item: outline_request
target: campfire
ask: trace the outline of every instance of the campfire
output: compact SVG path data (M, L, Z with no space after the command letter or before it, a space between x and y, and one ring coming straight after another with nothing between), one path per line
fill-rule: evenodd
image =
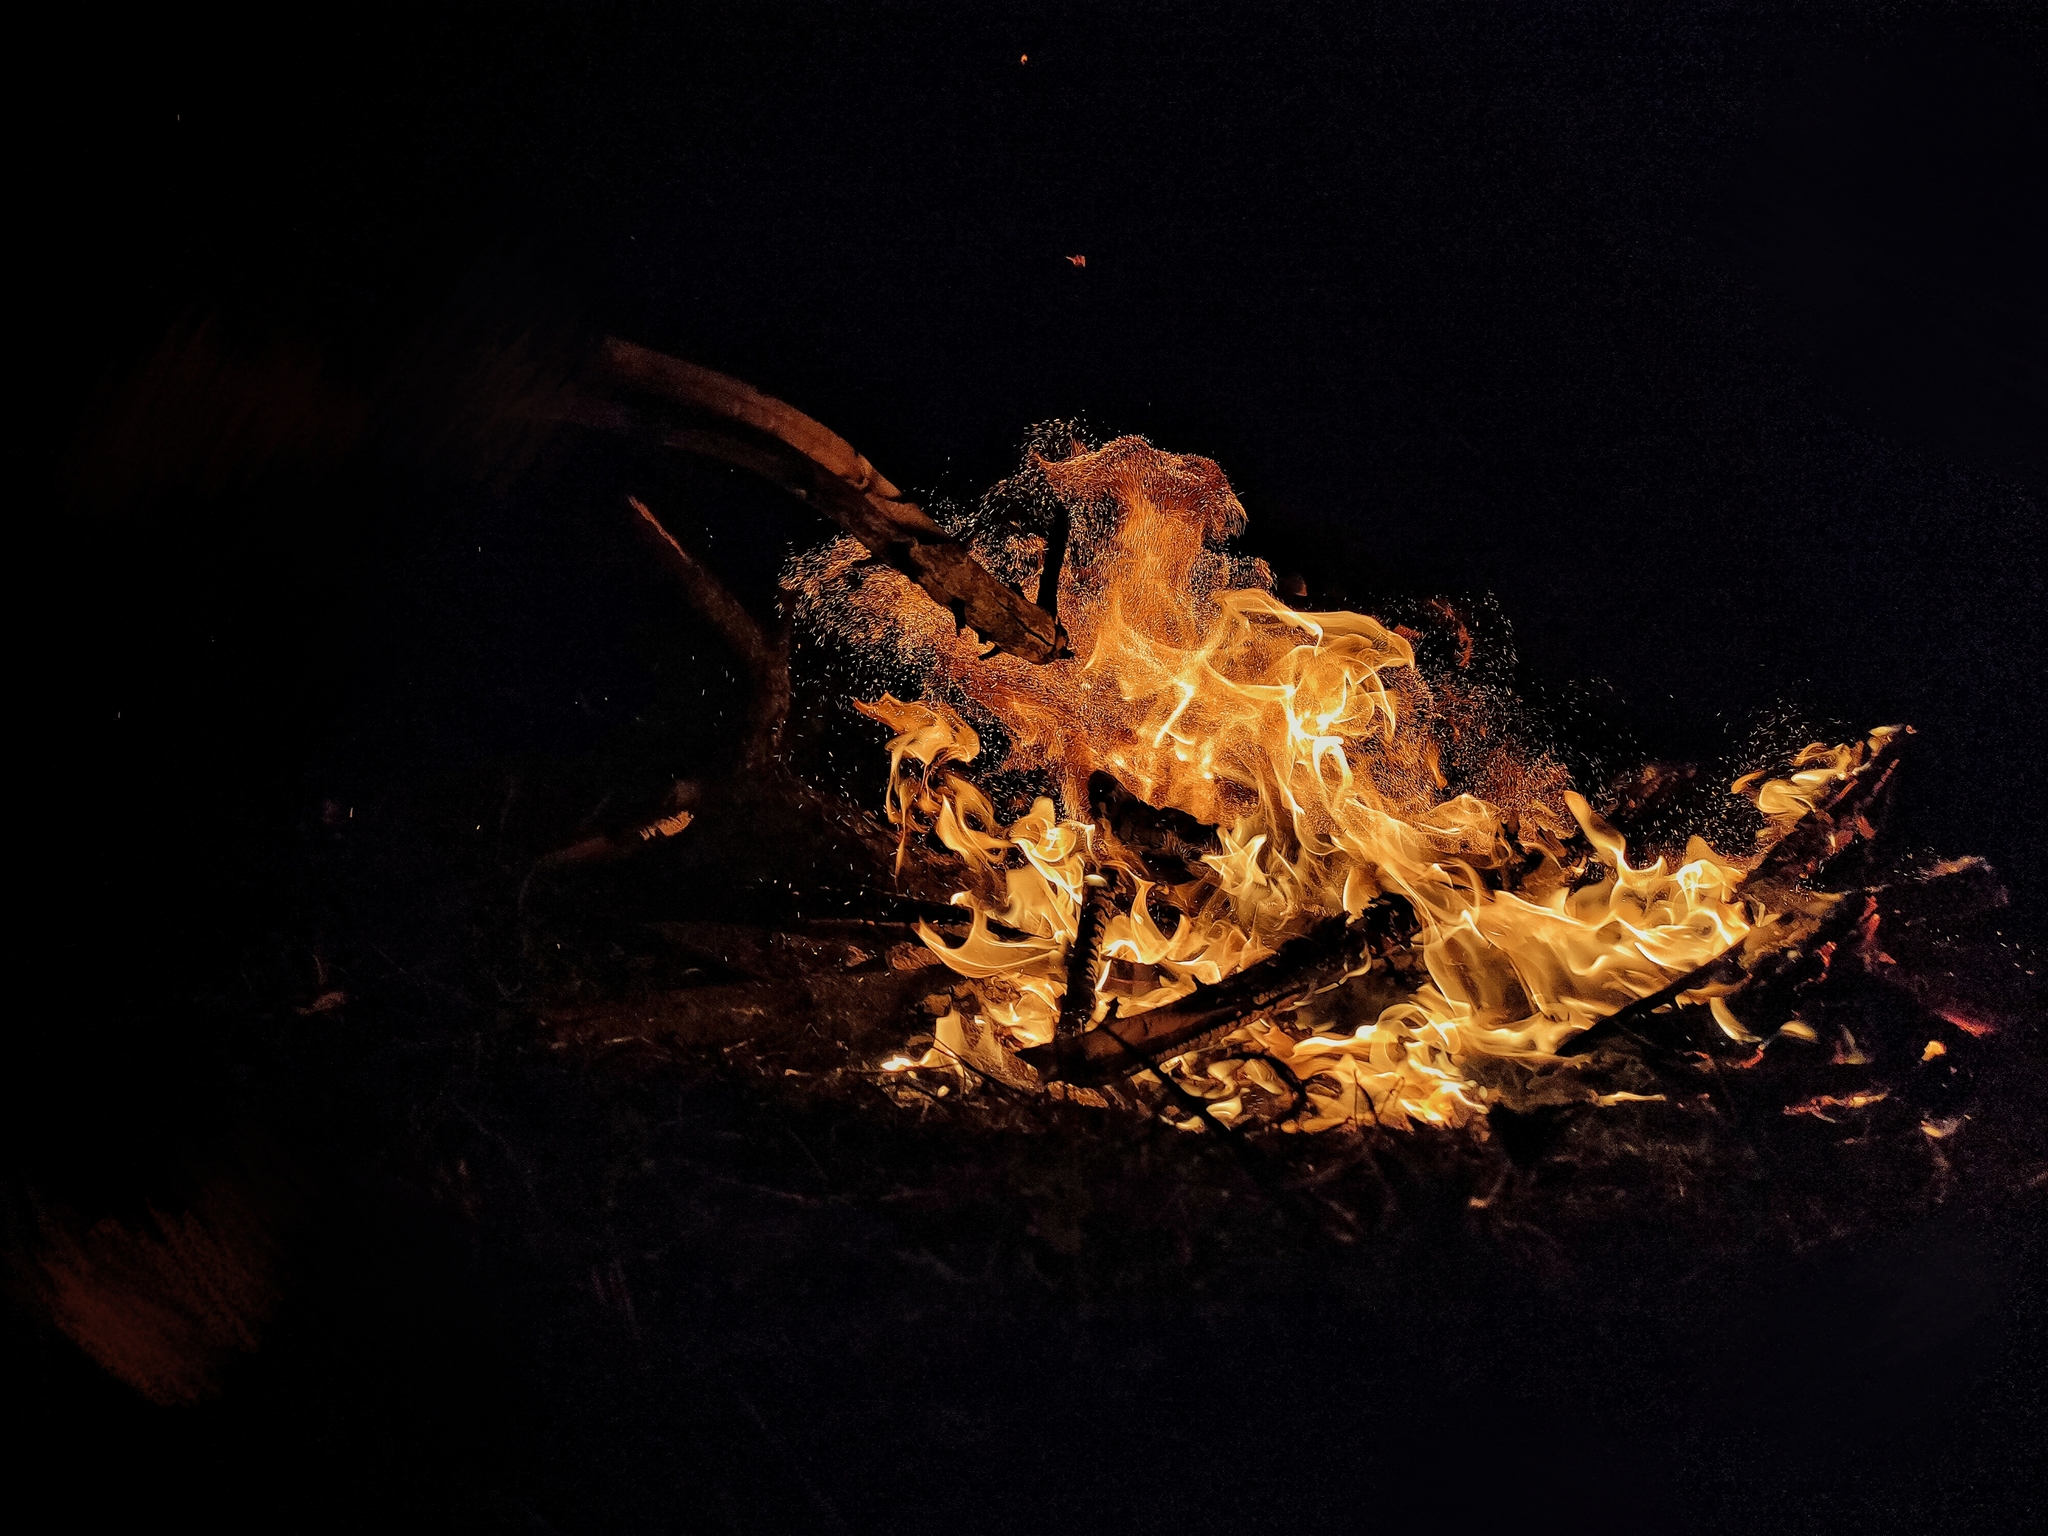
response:
M1442 745L1466 726L1417 674L1412 638L1360 613L1299 611L1276 598L1265 566L1225 552L1246 517L1216 464L1124 439L1028 471L1071 531L1062 570L1045 565L1058 540L1001 530L976 546L993 570L1056 592L1071 652L1043 664L990 653L894 570L858 571L868 552L847 537L799 564L804 606L821 626L910 650L926 677L919 702L885 697L856 707L891 727L888 814L904 841L931 837L959 860L970 931L956 944L926 924L919 937L970 984L977 1007L941 1018L923 1066L955 1064L1005 1080L1165 1072L1224 1123L1245 1114L1247 1094L1295 1098L1284 1123L1307 1131L1357 1122L1463 1124L1486 1107L1483 1059L1546 1060L1645 999L1707 1009L1725 1038L1751 1047L1785 1029L1809 1045L1815 1031L1795 1019L1741 1019L1728 999L1760 957L1841 928L1844 896L1794 891L1816 857L1770 857L1810 814L1841 823L1841 802L1865 797L1888 772L1895 727L1848 746L1807 748L1787 775L1743 782L1765 819L1760 847L1721 853L1695 834L1678 859L1638 859L1552 760L1500 751L1470 787L1447 782ZM1021 812L1002 810L965 772L982 758L981 736L962 712L992 723L1009 747L997 773L1044 785Z
M1566 1365L1546 1400L1623 1419L1664 1400L1673 1444L1700 1422L1740 1422L1768 1392L1643 1374L1692 1339L1760 1338L1780 1382L1836 1371L1799 1338L1838 1310L1836 1284L1783 1296L1784 1258L1973 1210L2019 1231L2044 1174L2032 959L2002 934L2004 891L1983 861L1892 851L1882 833L1916 741L1904 726L1767 750L1709 769L1661 762L1606 776L1517 696L1486 614L1440 598L1347 611L1247 553L1247 514L1215 462L1041 427L1013 473L968 507L925 512L826 428L732 380L615 342L574 385L530 394L559 418L743 465L795 492L842 531L782 567L788 633L729 591L640 455L593 500L675 580L641 588L660 621L695 613L673 718L707 730L694 779L674 779L676 733L657 727L615 755L453 785L468 870L422 880L443 801L358 831L346 805L325 805L307 880L349 917L240 1026L299 1074L307 1100L372 1103L422 1199L525 1280L561 1356L655 1361L632 1379L745 1384L701 1410L705 1466L757 1441L790 1466L787 1436L826 1424L848 1487L882 1466L880 1509L930 1440L932 1381L973 1405L1027 1356L1045 1380L1002 1427L1005 1445L1081 1416L1107 1359L1127 1374L1148 1461L1243 1436L1241 1404L1298 1394L1301 1349L1248 1318L1397 1317L1330 1411L1349 1423L1461 1359L1502 1361L1483 1408L1515 1404L1523 1360ZM296 1193L269 1136L202 1164L180 1206L32 1218L37 1305L96 1362L159 1402L220 1394L291 1306L277 1298L339 1245L297 1236ZM2001 1304L1998 1277L1918 1268L1859 1312L1940 1352ZM589 1420L611 1454L616 1369L551 1423ZM722 725L696 699L707 649L733 672ZM1749 1432L1790 1443L1837 1415L1793 1395L1785 1426ZM762 1358L807 1362L772 1398ZM1416 1411L1452 1424L1464 1396L1438 1396ZM1192 1398L1219 1404L1223 1430L1187 1418ZM873 1431L877 1402L903 1405L887 1439ZM1784 1342L1756 1333L1759 1314L1792 1319ZM979 1455L955 1463L985 1501Z
M879 897L869 921L915 916L889 965L924 975L924 1021L874 1064L885 1078L1141 1105L1188 1129L1473 1126L1501 1105L1691 1100L1722 1073L1785 1060L1804 1115L1868 1109L1890 1091L1826 1075L1870 1066L1873 1044L1841 977L1879 978L1916 1020L1888 1052L1927 1068L2004 1017L1983 986L1927 963L1926 915L1984 913L2005 898L1980 860L1885 868L1870 851L1912 730L1891 724L1840 744L1817 742L1716 784L1691 769L1652 764L1621 785L1577 785L1505 688L1483 680L1474 633L1454 603L1433 600L1401 623L1309 604L1304 583L1237 549L1248 520L1220 465L1129 437L1094 444L1059 426L1038 430L1016 475L939 522L822 425L732 379L614 341L576 418L738 464L783 483L846 530L790 562L783 581L806 642L840 656L863 683L845 703L889 730L881 796L895 879L951 891L948 903ZM759 696L744 772L768 772L790 696L786 658L637 499L634 509L746 663ZM692 814L683 806L639 831L642 842L684 834Z

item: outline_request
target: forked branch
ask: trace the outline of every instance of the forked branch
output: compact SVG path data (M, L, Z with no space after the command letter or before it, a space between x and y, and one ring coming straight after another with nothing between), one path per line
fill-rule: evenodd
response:
M984 641L1037 663L1051 660L1065 651L1065 635L1054 617L1006 586L843 439L803 413L735 379L612 337L601 345L595 372L604 400L578 409L577 419L742 467L783 487L837 523L878 558L900 570Z

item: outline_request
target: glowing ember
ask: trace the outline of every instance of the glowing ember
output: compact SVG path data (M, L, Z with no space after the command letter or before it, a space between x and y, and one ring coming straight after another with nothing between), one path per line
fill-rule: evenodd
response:
M942 1018L928 1065L956 1060L997 1077L1016 1072L1015 1051L1053 1041L1091 888L1108 904L1084 1024L1134 1018L1239 972L1337 914L1354 919L1392 896L1413 908L1417 966L1403 975L1386 956L1360 963L1385 985L1338 988L1286 1017L1248 1016L1233 1060L1163 1062L1224 1123L1242 1114L1246 1088L1284 1095L1282 1067L1307 1089L1298 1129L1356 1123L1460 1125L1486 1109L1488 1059L1545 1060L1586 1028L1720 955L1781 916L1743 885L1761 850L1725 855L1694 835L1678 862L1631 863L1621 835L1594 813L1554 760L1501 744L1449 795L1443 745L1472 723L1464 702L1426 684L1408 636L1360 613L1299 611L1276 597L1265 565L1227 552L1246 516L1217 465L1126 438L1058 460L1037 456L1003 493L1067 536L1056 608L1074 653L1044 666L983 649L913 585L846 538L797 560L789 580L811 625L918 680L917 702L886 695L857 707L891 727L888 813L901 838L899 861L927 834L958 858L971 931L957 944L922 926L923 942L971 984L979 1009ZM1753 774L1735 784L1763 813L1765 846L1786 832L1890 734L1865 744L1807 748L1782 779ZM974 552L998 577L1032 593L1053 536L986 517ZM1036 784L1007 814L964 771L981 761L983 735L970 720L1007 738L1004 782ZM1149 845L1100 810L1108 782L1176 829ZM1705 1004L1731 1040L1759 1042L1725 1000L1732 986L1707 983L1679 1000ZM1813 1039L1796 1020L1780 1033Z

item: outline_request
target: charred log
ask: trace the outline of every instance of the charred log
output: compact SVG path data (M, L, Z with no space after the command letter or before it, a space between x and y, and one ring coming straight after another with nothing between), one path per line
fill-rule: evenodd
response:
M1063 1077L1068 1077L1081 1060L1083 1034L1091 1021L1105 928L1114 909L1110 889L1096 877L1090 877L1099 882L1090 885L1082 901L1076 936L1068 950L1066 986L1056 1024L1055 1054Z
M1723 990L1784 974L1849 934L1874 910L1870 892L1816 900L1808 884L1837 869L1845 852L1875 835L1874 821L1894 780L1904 740L1912 732L1907 728L1886 737L1839 785L1768 849L1744 880L1742 889L1793 909L1759 925L1723 954L1609 1015L1559 1048L1559 1056L1576 1057L1623 1037L1652 1052L1670 1051L1677 1044L1661 1015L1674 1008L1683 994L1711 987Z
M1007 587L839 436L799 411L732 378L617 339L605 340L593 369L600 398L580 404L572 413L586 424L644 438L744 468L779 485L837 523L882 560L903 572L985 642L1031 660L1047 662L1065 651L1065 636L1054 618Z

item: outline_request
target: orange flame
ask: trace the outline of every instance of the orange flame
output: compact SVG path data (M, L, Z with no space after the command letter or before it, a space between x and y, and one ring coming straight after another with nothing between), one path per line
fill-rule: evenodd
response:
M1740 889L1749 862L1719 854L1695 835L1678 863L1631 864L1624 842L1548 760L1503 753L1478 793L1444 796L1436 729L1446 709L1417 672L1410 639L1362 613L1300 611L1275 598L1266 566L1226 552L1246 516L1217 465L1127 438L1057 461L1033 456L1022 488L1072 524L1056 602L1074 654L1045 666L989 654L907 581L844 539L798 560L789 579L808 618L844 640L911 664L924 678L922 702L886 697L858 708L892 727L888 813L904 841L927 831L962 861L971 932L955 946L926 926L922 939L977 991L983 1010L952 1030L980 1052L1052 1039L1089 875L1118 868L1137 894L1108 924L1093 1017L1105 1015L1110 960L1134 961L1157 984L1119 1003L1124 1015L1160 1006L1263 958L1322 918L1398 894L1414 907L1423 969L1410 996L1349 1027L1287 1028L1253 1018L1243 1036L1310 1085L1301 1130L1355 1122L1461 1124L1485 1110L1484 1058L1542 1059L1599 1019L1727 950L1768 915ZM1193 879L1171 886L1150 878L1142 858L1089 818L1088 783L1104 772L1134 796L1217 829ZM1862 761L1862 747L1804 751L1788 779L1738 781L1779 831ZM1049 790L1011 821L960 770L978 759L983 743L961 711L1000 727L1011 743L1004 770L1035 770ZM1012 528L982 535L976 553L1000 576L1033 591L1046 539ZM1242 1112L1241 1089L1273 1071L1258 1060L1216 1063L1199 1089L1224 1121ZM1754 1040L1723 1001L1700 992L1731 1037ZM1575 829L1593 853L1571 852Z

